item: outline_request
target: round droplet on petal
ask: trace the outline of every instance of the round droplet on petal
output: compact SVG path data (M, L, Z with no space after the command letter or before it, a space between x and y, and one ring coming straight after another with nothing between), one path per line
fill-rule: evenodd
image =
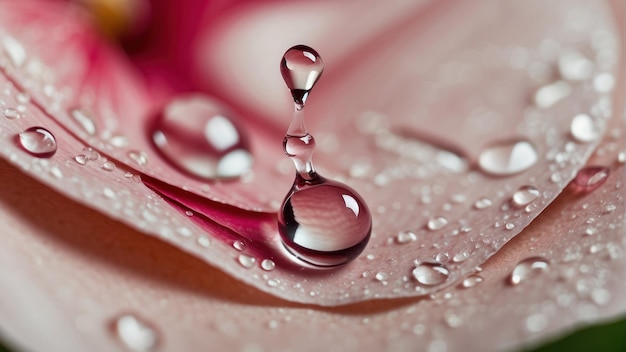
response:
M597 140L601 136L601 132L600 128L596 122L587 114L582 113L575 116L572 120L570 127L570 132L573 138L580 142L591 142Z
M245 268L251 268L255 265L256 261L256 258L254 257L243 254L240 254L237 259L240 264L241 265Z
M527 140L511 140L492 144L486 148L480 153L479 160L479 166L486 173L498 176L504 176L516 174L524 171L535 165L538 160L537 152L534 146Z
M543 258L539 257L532 257L521 261L517 264L513 270L509 279L510 284L517 285L541 273L546 272L549 268L549 264L547 260Z
M274 269L276 265L274 261L271 259L264 259L261 263L261 268L266 271L270 271Z
M532 186L522 186L514 193L511 200L514 206L521 207L526 206L538 198L540 194L539 190Z
M31 127L22 132L18 136L18 142L21 147L31 155L41 158L48 158L53 156L57 149L56 139L52 133L46 129L41 127Z
M175 99L165 106L163 110L156 116L149 128L149 134L154 146L165 159L176 168L194 177L211 180L240 177L252 168L253 157L250 151L248 139L243 130L233 118L233 114L216 101L205 96L199 95L186 95Z
M474 287L483 282L483 278L479 275L475 274L474 274L467 276L461 283L461 287L464 288L469 288Z
M446 226L448 223L448 219L442 216L438 216L431 218L427 223L427 228L430 230L437 230L441 229Z
M12 120L16 119L20 117L20 114L16 109L12 108L5 108L3 112L5 117L10 120Z
M309 93L323 72L324 66L323 62L319 54L313 49L304 45L297 45L287 50L282 59L280 65L281 74L287 86L290 90L295 103L301 106L305 103Z
M578 171L578 172L572 183L575 189L580 192L590 192L596 189L602 185L607 179L610 171L607 167L599 166L588 166Z
M284 244L288 251L305 262L320 267L329 267L341 265L356 258L364 249L369 239L372 225L371 215L363 199L354 191L347 186L335 181L323 179L319 176L316 180L303 182L297 178L291 193L284 200L278 221L280 234Z
M449 275L449 271L444 265L437 263L420 263L412 272L413 276L421 285L428 286L432 286L441 284L447 280Z
M132 351L144 352L154 350L158 343L159 337L157 330L143 320L132 314L124 314L113 321L113 332L117 337L126 347Z

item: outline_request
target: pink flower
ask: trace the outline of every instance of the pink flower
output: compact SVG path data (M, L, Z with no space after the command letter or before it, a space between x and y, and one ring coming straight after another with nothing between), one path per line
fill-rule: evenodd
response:
M98 0L81 5L64 2L25 1L0 3L0 104L6 116L0 119L3 232L0 249L0 330L11 346L35 350L239 350L502 350L532 344L581 324L625 314L625 301L623 59L619 57L624 40L614 24L620 3L580 1L420 2L414 4L249 2L231 3L153 1L149 11L136 0L125 52L95 31L93 13L102 15ZM318 142L314 161L322 175L347 183L362 195L373 213L373 235L362 256L336 270L317 270L300 264L284 250L277 232L276 213L293 180L293 169L279 147L291 115L289 97L277 67L282 54L289 46L304 42L324 56L325 72L306 104L307 126ZM202 154L207 138L226 138L192 123L205 123L198 111L211 111L238 139ZM32 127L44 128L56 138L53 151L50 137L22 133ZM235 150L236 162L222 170L218 164ZM159 116L179 116L163 123Z

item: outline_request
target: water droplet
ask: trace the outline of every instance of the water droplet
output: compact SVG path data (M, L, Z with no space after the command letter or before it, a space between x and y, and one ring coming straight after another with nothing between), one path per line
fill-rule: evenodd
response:
M323 61L318 53L312 48L302 45L297 45L287 50L282 59L280 65L281 74L287 86L290 90L295 103L301 107L305 104L307 98L311 90L322 74L324 67Z
M454 255L452 259L453 261L453 262L457 263L462 262L468 259L469 257L469 253L465 251L463 251Z
M294 98L295 110L294 115L283 142L285 153L293 160L296 170L296 178L290 191L284 199L278 218L279 231L285 248L296 257L307 263L320 267L331 267L344 264L358 256L364 249L369 239L372 225L371 214L364 201L358 193L342 183L327 179L316 173L311 157L316 145L313 136L307 132L304 122L304 104L310 91L321 74L323 67L322 61L314 50L304 46L296 46L288 49L281 62L281 73Z
M558 62L559 71L563 79L574 81L580 81L588 79L591 77L594 67L593 62L586 58L582 53L573 50L569 50L560 55Z
M84 155L81 154L74 157L74 160L80 165L86 165L88 161L88 158Z
M435 257L435 261L439 262L440 263L444 263L448 262L450 258L449 257L448 253L444 252L440 252L442 253L438 253Z
M2 39L2 45L4 50L9 57L12 63L16 68L22 66L26 59L26 52L24 48L21 43L14 38L10 36L5 35Z
M503 176L519 173L528 169L534 165L538 161L538 156L535 147L529 142L525 140L510 140L493 144L484 149L480 154L479 159L479 165L482 170L492 175Z
M18 141L20 146L31 155L42 158L48 158L53 156L57 149L57 145L56 140L52 133L46 129L41 127L30 127L18 135Z
M527 205L534 201L540 196L540 192L535 187L531 186L522 186L515 192L512 197L512 204L518 207L522 207Z
M240 264L245 268L251 268L254 266L256 262L256 258L244 254L240 254L237 259Z
M474 287L482 282L483 282L483 278L479 275L475 274L472 274L463 279L461 283L461 287L464 288L469 288Z
M116 166L114 162L110 161L105 161L101 166L102 169L110 172L115 170Z
M410 231L400 231L396 237L396 241L400 244L405 244L417 240L417 238L416 234Z
M575 116L572 121L570 127L570 132L572 136L575 139L580 142L589 142L597 140L601 136L601 132L600 128L589 115L583 113Z
M613 76L611 74L607 73L603 73L598 75L594 78L593 84L596 91L600 93L607 93L613 90L613 88L615 84L615 80Z
M264 259L261 263L261 268L266 271L270 271L274 269L275 267L275 263L273 260L269 259Z
M539 257L532 257L521 261L515 266L509 279L509 282L513 285L517 285L521 283L525 280L527 280L539 274L547 271L549 267L549 263L543 258Z
M384 272L377 272L375 276L376 280L380 281L384 281L388 279L388 274Z
M245 249L246 249L247 246L245 242L240 240L238 240L233 242L233 246L236 250L241 251Z
M154 146L165 159L178 169L195 177L206 179L227 178L240 177L252 168L253 157L249 149L249 141L242 128L233 118L233 114L216 101L206 96L195 94L178 97L167 104L155 118L149 128L149 134Z
M438 263L422 263L417 266L412 272L414 278L421 284L427 286L431 286L438 285L444 282L448 279L449 274L449 270L443 265Z
M19 118L20 116L19 112L16 109L12 108L5 108L3 113L6 118L11 120Z
M100 157L100 153L92 148L91 147L87 147L83 149L84 156L90 161L94 161L99 159Z
M198 245L202 246L200 247L208 248L210 245L210 241L208 237L204 236L199 236L201 237L198 237L196 241L197 241Z
M597 166L588 166L578 171L578 172L572 183L576 190L580 192L590 192L596 189L602 185L607 179L609 174L609 170L607 167Z
M553 83L540 87L536 92L534 96L534 101L535 105L539 108L544 109L551 107L565 98L570 95L572 90L571 86L567 83L563 81L558 81Z
M546 317L541 313L536 313L527 317L525 323L526 329L530 332L540 332L544 330L547 326L548 322Z
M430 230L437 230L441 229L446 226L448 223L448 219L442 216L437 216L430 219L429 220L427 224L427 228Z
M481 198L474 203L474 207L479 210L485 209L491 206L492 205L492 201L490 199L486 198Z
M113 331L124 345L129 349L133 351L149 351L154 349L157 345L159 336L156 330L148 324L132 314L124 314L115 320L113 326Z
M618 163L622 164L626 163L626 152L622 151L618 153L617 159Z
M516 226L512 223L508 223L505 225L505 229L507 230L511 230Z
M95 135L96 131L96 126L94 118L92 113L84 109L72 109L69 113L75 122L87 133L91 135Z
M146 165L148 161L148 157L146 153L142 151L129 151L126 155L138 165L140 166L144 166Z

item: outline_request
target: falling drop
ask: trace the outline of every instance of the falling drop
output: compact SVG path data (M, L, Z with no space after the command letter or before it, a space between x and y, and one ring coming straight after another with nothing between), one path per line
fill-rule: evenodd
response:
M159 336L155 329L137 317L131 314L124 314L116 319L113 323L113 330L115 334L124 345L130 350L143 352L153 350L157 345Z
M70 109L70 115L73 119L84 131L90 135L95 135L96 131L96 125L92 113L84 109Z
M443 265L438 263L422 263L417 266L412 272L414 278L421 284L427 286L431 286L438 285L444 282L448 279L449 274L449 270Z
M534 146L529 142L525 140L510 140L493 144L484 149L480 154L479 159L479 165L482 170L490 174L500 176L505 176L519 173L528 169L534 165L538 160L537 152Z
M448 223L448 219L442 216L438 216L431 218L427 223L427 228L430 230L437 230L441 229L446 226Z
M510 284L514 285L518 285L525 280L529 279L539 274L547 271L549 267L549 263L543 258L539 257L532 257L521 261L515 266L509 279Z
M570 127L570 132L572 136L576 140L580 142L591 142L597 140L601 135L601 131L599 127L589 115L582 113L575 116L572 120Z
M342 265L354 259L363 251L370 237L372 222L370 211L364 201L358 193L342 183L325 179L316 172L311 158L315 147L315 139L307 131L304 122L304 106L309 94L323 70L323 64L318 52L308 47L300 45L288 49L280 63L281 73L294 99L295 108L294 115L283 142L285 152L295 164L296 176L292 188L285 198L278 216L278 227L285 248L296 257L316 267L330 267Z
M522 186L514 193L511 200L514 206L521 207L526 206L538 198L540 194L539 190L532 186Z
M154 146L165 159L178 169L192 176L204 179L213 179L232 178L241 176L251 169L253 161L248 139L241 127L233 118L233 114L215 100L199 94L192 94L178 97L168 103L152 121L148 128L149 137Z
M609 174L609 170L607 167L597 166L588 166L578 171L578 172L572 183L575 189L580 192L590 192L596 189L602 185L607 179Z
M57 149L57 145L56 140L52 133L46 129L41 127L31 127L22 132L18 136L18 141L20 146L31 155L42 158L48 158L54 155Z

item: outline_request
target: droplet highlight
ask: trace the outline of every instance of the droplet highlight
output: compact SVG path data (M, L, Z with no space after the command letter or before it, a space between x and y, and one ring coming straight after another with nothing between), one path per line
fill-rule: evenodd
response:
M527 170L538 162L537 152L534 146L527 140L511 140L493 144L484 149L479 156L479 166L485 172L492 175L501 176L506 176L516 174Z
M203 179L220 179L240 177L252 168L253 162L253 157L247 135L239 124L234 118L233 113L215 100L199 94L179 96L167 104L155 117L149 127L149 137L154 147L171 165L191 176Z
M22 132L18 136L18 142L21 147L31 155L41 158L47 158L51 157L56 153L57 147L56 139L52 133L43 127L31 127Z

